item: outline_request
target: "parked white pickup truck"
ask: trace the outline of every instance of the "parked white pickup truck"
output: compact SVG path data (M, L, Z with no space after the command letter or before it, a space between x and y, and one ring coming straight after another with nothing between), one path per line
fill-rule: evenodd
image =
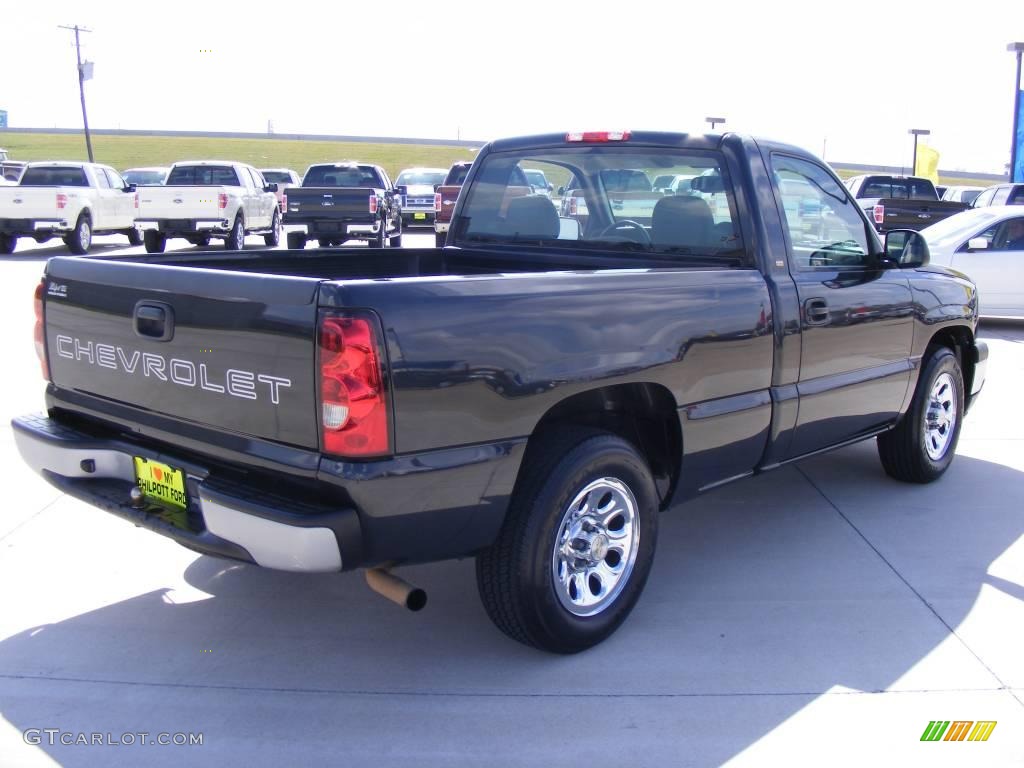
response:
M126 184L118 172L108 166L77 162L34 162L28 164L17 185L0 187L0 254L13 254L18 237L31 237L39 244L57 236L62 237L69 250L76 255L88 253L94 234L125 234L133 245L141 244L142 238L134 223L138 201L134 185Z
M171 168L164 186L142 187L140 191L137 225L144 231L146 252L163 253L168 238L179 237L204 248L214 238L223 239L227 250L243 249L245 235L262 235L267 246L277 246L280 236L281 222L276 195L277 185L267 183L257 169L241 163L216 161L191 161L175 163Z

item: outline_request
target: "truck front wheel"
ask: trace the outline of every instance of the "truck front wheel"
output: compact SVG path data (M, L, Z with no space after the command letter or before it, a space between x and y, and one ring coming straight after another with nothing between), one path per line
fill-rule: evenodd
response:
M279 213L275 210L273 214L270 234L264 235L264 241L266 246L271 247L277 247L280 241L281 226Z
M162 233L156 230L146 230L144 234L144 246L147 253L160 253L164 252L166 244L166 236Z
M143 244L143 236L141 232L133 227L127 230L125 233L131 246L138 246Z
M4 255L8 255L13 253L15 249L17 239L14 235L0 234L0 254Z
M77 220L75 228L72 232L65 236L64 241L69 250L76 255L83 255L87 254L91 245L92 235L91 219L87 213L82 213Z
M242 250L244 246L245 233L243 220L241 215L237 215L235 219L232 227L225 239L224 246L226 250Z
M934 347L924 360L911 405L897 427L877 437L879 456L884 469L891 477L905 482L928 483L938 479L950 465L955 454L964 411L964 388L962 371L956 355L947 347Z
M306 238L301 232L288 232L286 238L288 250L304 250L306 243Z
M615 435L595 430L570 429L548 436L531 448L521 469L504 524L494 544L476 558L477 587L487 613L499 629L519 642L557 653L576 653L599 643L613 633L633 609L643 589L653 562L657 533L658 499L651 470L632 444Z

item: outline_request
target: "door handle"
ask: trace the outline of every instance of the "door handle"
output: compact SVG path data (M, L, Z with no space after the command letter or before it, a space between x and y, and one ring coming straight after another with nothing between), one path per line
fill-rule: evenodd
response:
M810 298L804 301L804 316L805 324L810 325L824 325L828 323L830 319L830 315L826 300L822 298Z

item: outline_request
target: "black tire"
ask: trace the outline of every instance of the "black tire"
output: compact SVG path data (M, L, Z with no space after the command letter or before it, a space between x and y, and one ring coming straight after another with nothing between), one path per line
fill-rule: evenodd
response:
M225 250L237 251L244 249L244 241L245 235L244 222L241 213L235 217L232 227L224 241L224 246Z
M447 233L443 233L435 232L435 247L439 248L443 248L445 246L447 235Z
M166 235L156 230L147 230L144 234L144 245L147 253L160 253L164 252L166 244Z
M73 231L64 237L64 241L70 252L76 255L83 255L87 254L91 245L92 237L92 233L91 218L88 214L83 212L79 217Z
M556 653L575 653L596 645L613 633L633 609L645 585L653 561L658 525L658 499L653 478L645 460L631 444L615 435L595 430L572 428L543 437L529 448L504 523L494 544L476 558L477 589L489 617L501 631L519 642ZM607 601L591 616L569 608L573 576L556 585L557 571L566 566L561 561L555 566L562 523L573 515L573 503L588 486L603 484L612 479L631 493L634 509L635 557L616 585L602 599ZM595 560L597 566L612 564L610 559ZM583 585L592 585L592 576L583 575ZM605 549L615 543L605 537ZM609 559L613 548L606 551Z
M271 233L264 235L264 241L266 246L271 247L277 247L280 241L281 227L279 212L275 209L272 219L271 229Z
M207 235L194 236L187 238L190 243L195 246L202 247L207 247L210 242L210 237L207 233Z
M386 247L387 241L386 231L387 219L385 215L380 222L380 231L372 238L371 245L378 248L382 248Z
M288 232L286 238L287 246L289 250L304 250L306 243L306 236L300 232Z
M933 347L925 358L910 407L896 427L877 438L878 453L885 472L897 480L916 483L929 483L939 478L948 468L954 457L964 414L964 387L961 367L954 353L946 347ZM926 432L928 422L933 428ZM929 410L934 418L929 422ZM952 425L949 418L949 413L953 414Z
M9 255L14 252L17 240L17 236L6 234L0 234L0 255Z
M330 247L334 244L330 238L319 238L318 243L319 247L324 248Z
M138 246L143 244L143 236L141 232L135 228L131 228L125 232L129 243L132 246Z

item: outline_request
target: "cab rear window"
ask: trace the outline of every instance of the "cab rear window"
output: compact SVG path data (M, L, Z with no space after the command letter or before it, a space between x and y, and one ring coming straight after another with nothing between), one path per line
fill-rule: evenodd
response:
M234 169L228 166L180 166L172 169L166 182L166 186L241 186Z
M88 187L89 183L85 172L82 168L74 167L49 167L35 168L31 167L25 170L20 182L20 186L63 186Z
M605 145L489 154L480 160L455 229L460 242L555 247L643 254L669 254L704 262L749 266L738 221L732 184L719 153L705 150L638 148ZM679 186L678 192L652 185L652 179L683 176L691 179L691 184ZM541 170L554 192L529 184L523 170Z

